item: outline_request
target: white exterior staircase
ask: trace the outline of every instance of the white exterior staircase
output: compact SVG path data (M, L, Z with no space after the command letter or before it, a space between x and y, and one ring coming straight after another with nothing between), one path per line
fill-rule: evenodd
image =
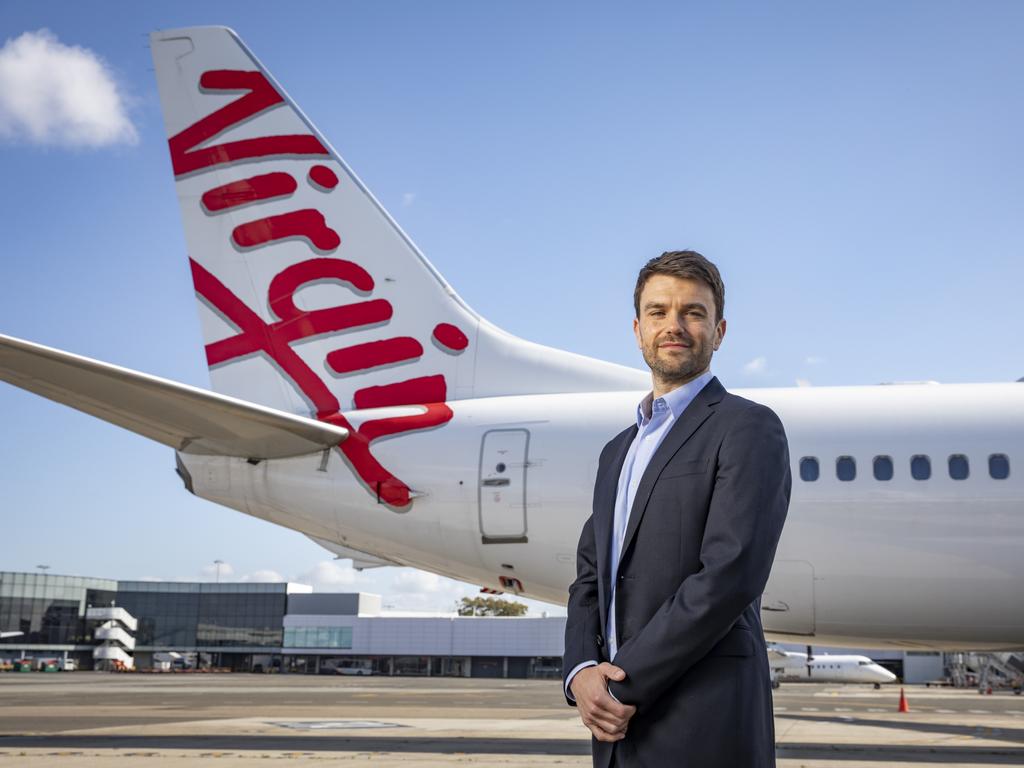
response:
M98 669L134 669L134 660L131 654L136 644L134 633L138 627L138 620L121 607L89 607L86 612L86 620L98 622L94 629L93 636L99 643L93 651L94 667Z
M953 653L950 667L951 681L955 687L968 687L972 684L977 685L979 692L985 692L991 687L1009 687L1019 694L1024 686L1024 653L1017 652L1009 653Z

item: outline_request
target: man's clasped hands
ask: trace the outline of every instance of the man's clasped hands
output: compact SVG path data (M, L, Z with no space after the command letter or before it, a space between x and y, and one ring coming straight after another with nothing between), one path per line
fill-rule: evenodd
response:
M570 685L581 719L597 740L605 742L615 742L624 738L628 723L636 711L636 707L620 703L608 690L607 685L609 680L620 681L626 678L624 670L609 663L604 662L598 665L585 668L576 673Z

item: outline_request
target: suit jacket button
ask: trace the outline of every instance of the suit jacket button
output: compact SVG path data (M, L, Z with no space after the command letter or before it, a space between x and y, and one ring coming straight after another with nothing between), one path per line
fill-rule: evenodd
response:
M602 636L598 635L597 637L596 635L596 640L598 647L603 647L604 645L604 640Z

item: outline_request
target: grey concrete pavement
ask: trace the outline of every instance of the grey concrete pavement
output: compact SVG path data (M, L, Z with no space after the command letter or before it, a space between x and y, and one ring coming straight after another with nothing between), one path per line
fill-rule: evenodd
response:
M589 764L589 736L564 702L557 681L471 680L443 678L362 678L259 675L109 675L93 673L0 675L0 767L17 766L75 768L137 765L154 768L211 764L226 760L235 767L286 759L318 766L372 761L375 766L544 766ZM1024 765L1024 699L1006 694L980 696L975 692L909 687L910 713L897 713L898 687L876 691L867 686L787 684L775 694L779 768L809 768L910 765Z

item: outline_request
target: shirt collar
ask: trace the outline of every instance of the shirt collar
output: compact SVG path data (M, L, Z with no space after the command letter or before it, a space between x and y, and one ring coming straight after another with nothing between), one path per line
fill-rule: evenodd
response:
M648 393L637 406L637 425L640 429L651 419L655 411L667 406L674 419L678 418L690 403L714 376L709 369L694 379L670 391L655 401L652 393Z

